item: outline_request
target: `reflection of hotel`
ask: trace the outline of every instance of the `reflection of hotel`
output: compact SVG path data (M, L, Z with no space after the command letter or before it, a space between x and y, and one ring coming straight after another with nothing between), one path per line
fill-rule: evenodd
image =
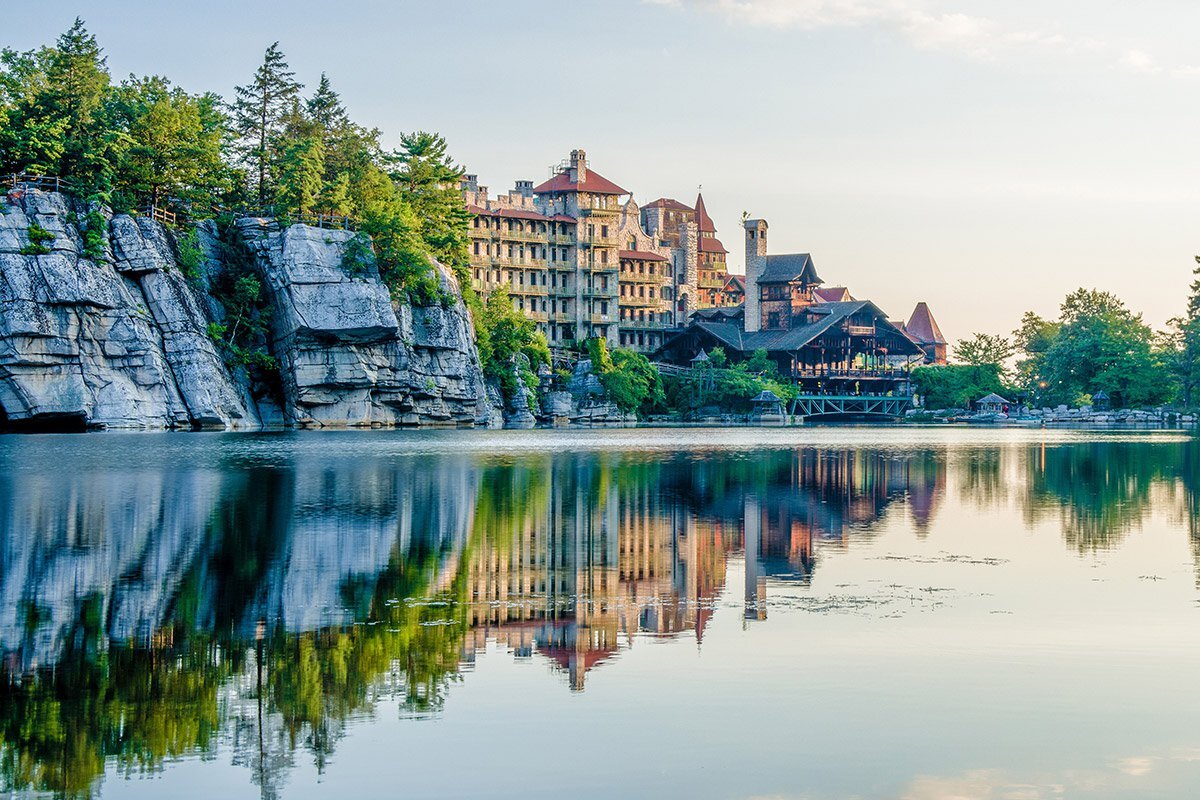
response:
M638 632L671 636L690 631L699 641L711 614L711 603L723 585L726 554L734 545L720 525L702 524L678 501L667 501L657 493L655 465L616 465L611 458L569 457L557 458L547 467L551 478L546 496L510 521L511 529L491 531L469 570L467 660L490 638L507 646L519 657L541 653L567 672L573 689L583 689L586 670L616 655L622 638L627 642Z
M610 659L637 634L672 636L690 633L700 642L724 583L726 558L741 545L746 556L745 606L748 619L765 619L768 579L808 583L816 565L818 547L842 548L880 519L893 503L908 498L916 516L916 500L920 497L926 520L942 490L942 464L873 452L808 450L767 454L765 473L741 474L738 460L641 462L616 456L557 456L523 468L546 476L540 490L519 489L527 504L492 527L469 563L466 659L470 662L489 639L505 645L518 657L544 656L568 673L572 689L583 689L587 670Z

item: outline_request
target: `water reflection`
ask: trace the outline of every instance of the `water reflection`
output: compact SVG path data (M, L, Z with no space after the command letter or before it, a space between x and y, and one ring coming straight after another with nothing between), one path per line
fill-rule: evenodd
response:
M0 635L6 680L0 689L1 787L88 796L104 773L155 772L176 757L227 750L267 798L277 796L300 752L322 769L352 722L388 698L410 717L437 714L455 682L490 642L502 645L517 659L539 659L578 692L594 669L619 658L637 636L703 638L723 596L742 594L745 624L767 620L773 586L809 584L825 552L841 551L875 535L884 520L900 519L920 538L928 534L952 484L963 500L985 508L1017 504L1029 525L1057 521L1066 546L1083 554L1114 547L1156 508L1168 507L1186 523L1200 561L1200 448L1189 443L1084 442L1047 446L899 449L846 448L686 453L567 453L503 457L456 454L347 459L284 458L266 465L219 455L185 466L79 470L13 469L0 474ZM743 586L726 586L733 564Z

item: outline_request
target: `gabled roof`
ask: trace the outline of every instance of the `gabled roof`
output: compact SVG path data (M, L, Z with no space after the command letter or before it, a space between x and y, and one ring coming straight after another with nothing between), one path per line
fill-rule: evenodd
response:
M808 324L787 330L773 330L746 332L740 323L720 321L718 315L703 315L698 312L686 330L700 330L719 340L722 345L744 353L760 349L771 351L794 352L807 345L829 330L838 326L860 311L869 310L875 317L877 327L885 326L894 328L880 309L869 301L826 303L813 307L814 312L819 310L823 317ZM911 346L913 356L921 353L920 348L914 342Z
M716 229L714 223L707 213L702 196L698 192L695 208L696 220L698 227L700 233L715 233Z
M728 274L725 283L725 290L727 291L732 288L738 291L745 292L745 278L743 275L733 274Z
M719 240L714 237L701 237L698 241L699 251L703 252L727 254L728 251Z
M766 266L763 273L759 278L759 283L789 283L795 281L799 281L810 284L819 284L824 283L817 274L810 254L806 253L799 254L766 255Z
M682 211L693 212L693 209L672 198L659 198L643 206L643 208L661 208L671 210L678 210Z
M918 342L925 344L947 344L945 339L937 323L925 302L919 302L905 326L905 331Z
M853 298L846 287L829 287L827 288L816 288L813 293L817 300L824 302L839 302L852 301Z
M667 258L659 254L650 251L630 250L619 250L619 258L623 260L667 261Z
M978 404L1009 404L1009 401L995 393L990 393L977 401Z
M550 179L533 188L533 193L540 194L575 192L588 192L596 194L625 195L629 192L591 169L587 167L585 180L581 183L572 181L570 170L560 172Z

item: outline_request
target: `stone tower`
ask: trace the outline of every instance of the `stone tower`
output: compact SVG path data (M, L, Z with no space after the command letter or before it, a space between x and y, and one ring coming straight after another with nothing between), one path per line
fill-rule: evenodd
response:
M759 280L766 266L768 222L761 219L748 219L744 221L745 233L745 261L746 277L745 281L744 324L746 333L759 331L761 321Z

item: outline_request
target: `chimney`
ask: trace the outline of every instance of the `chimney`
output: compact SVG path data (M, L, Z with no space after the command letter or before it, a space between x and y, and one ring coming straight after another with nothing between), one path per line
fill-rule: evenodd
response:
M757 332L761 326L760 297L759 280L766 268L767 243L767 221L760 219L748 219L744 221L745 233L746 282L744 308L744 327L746 332Z
M517 180L515 186L515 192L521 196L527 198L533 197L533 180Z
M571 150L570 159L571 180L575 183L582 183L586 182L587 174L587 165L586 152L582 149Z
M478 179L477 174L467 174L462 178L461 188L463 191L472 192L478 191Z

